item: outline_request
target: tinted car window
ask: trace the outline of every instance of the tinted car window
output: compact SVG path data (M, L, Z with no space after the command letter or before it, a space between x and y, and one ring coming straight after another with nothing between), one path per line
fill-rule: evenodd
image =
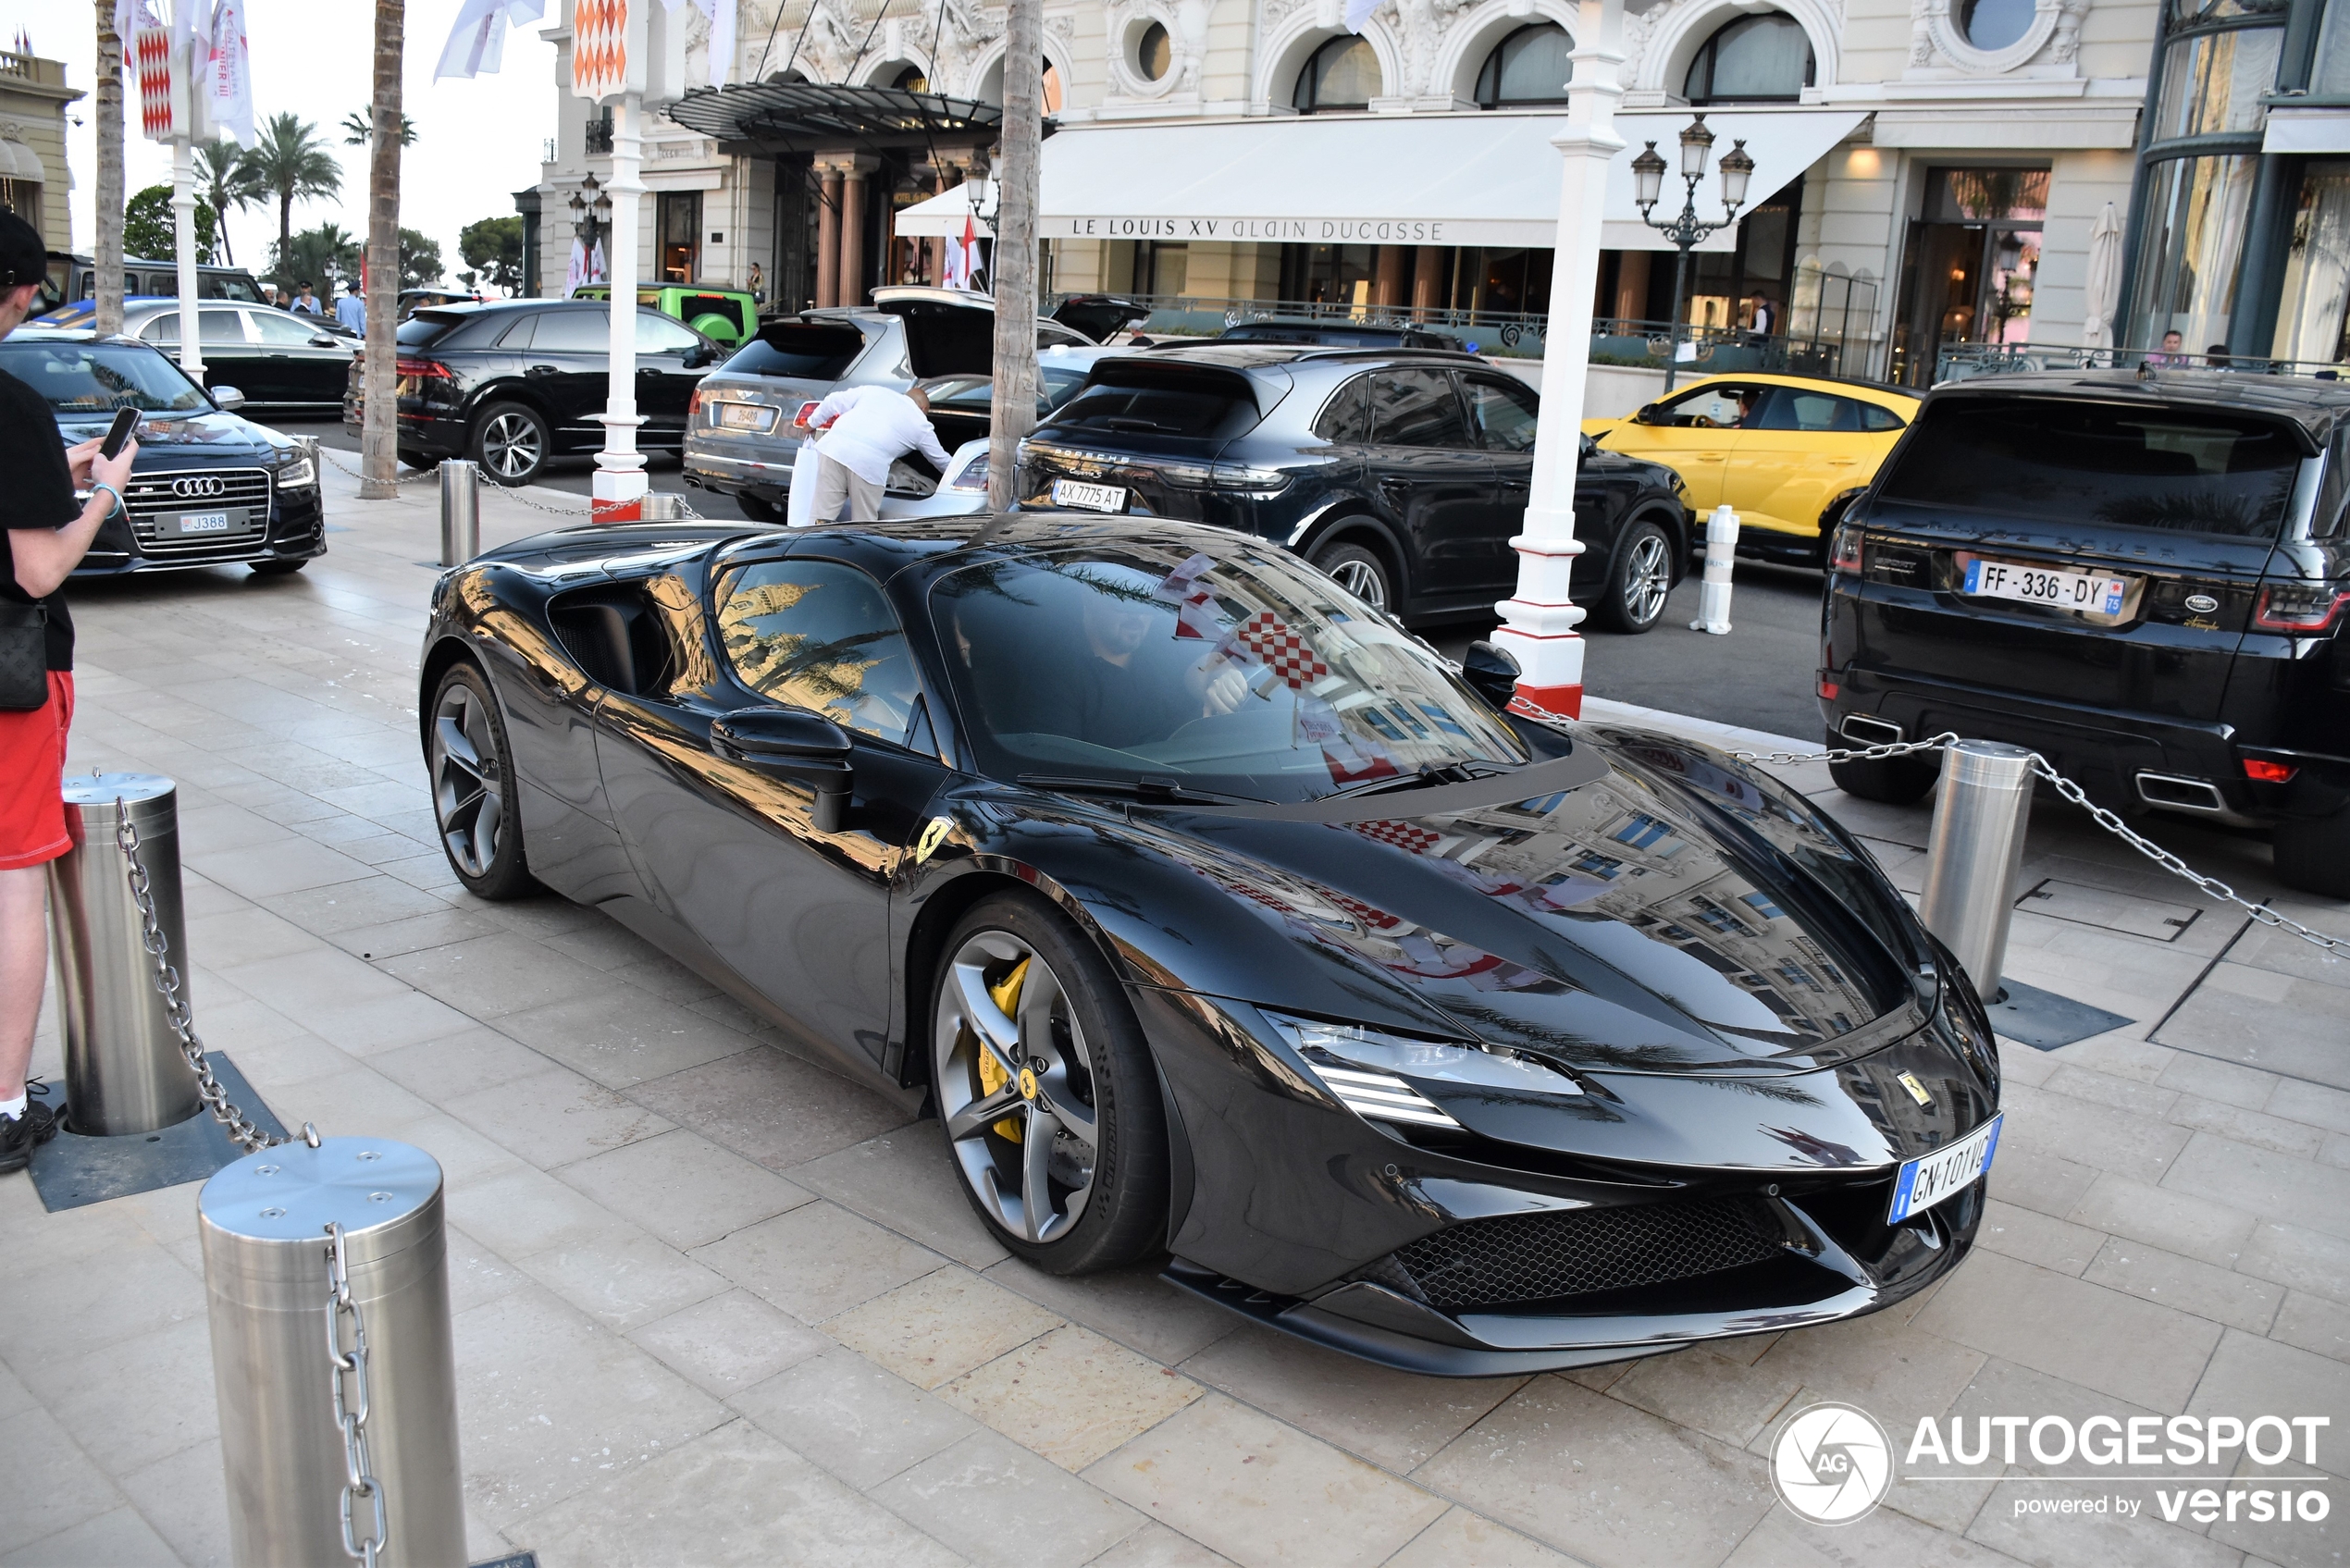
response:
M1471 422L1482 445L1492 451L1527 452L1534 449L1540 403L1531 389L1516 384L1470 376L1462 381L1469 406Z
M921 690L914 662L898 621L872 577L853 568L818 560L749 565L728 575L716 596L721 639L736 674L747 686L773 701L819 712L849 729L897 744L905 740Z
M1905 423L1899 414L1879 405L1869 403L1860 404L1863 429L1870 432L1886 432L1905 428Z
M1660 414L1651 423L1682 427L1739 427L1744 422L1748 406L1759 407L1766 389L1714 383L1656 404Z
M1367 431L1367 396L1370 377L1362 375L1347 381L1323 408L1313 427L1315 435L1333 443L1358 444L1365 440Z
M420 311L397 326L395 336L397 344L403 348L422 348L433 344L465 320L464 316L451 313Z
M241 312L231 309L210 308L200 311L200 344L242 346L247 342ZM161 345L177 345L181 341L179 316L176 311L163 313L153 318L140 335L146 341Z
M1462 448L1473 446L1450 375L1439 370L1407 369L1375 373L1370 378L1371 420L1371 444L1422 448Z
M1051 423L1056 429L1111 431L1214 438L1237 435L1255 424L1258 411L1240 377L1171 377L1153 383L1091 384L1054 414Z
M864 346L864 336L852 327L785 322L767 324L724 364L729 372L822 380L838 379Z
M606 353L610 347L610 326L606 313L601 307L589 310L546 311L539 315L531 345L534 352Z
M495 346L509 350L520 350L531 347L538 315L534 313L523 315L496 338Z
M2208 410L2145 408L2035 399L1951 401L1921 418L1884 478L1881 495L1888 500L2059 522L2094 520L2112 525L2250 537L2274 537L2286 513L2302 454L2286 428L2253 417Z
M1859 405L1849 399L1806 389L1777 387L1768 389L1756 414L1746 422L1747 428L1800 431L1818 433L1856 432L1861 428Z
M638 352L682 352L700 346L702 340L697 333L678 323L658 315L640 311L636 317L636 348Z
M285 346L308 346L314 338L321 335L318 327L274 312L254 312L250 315L263 343Z

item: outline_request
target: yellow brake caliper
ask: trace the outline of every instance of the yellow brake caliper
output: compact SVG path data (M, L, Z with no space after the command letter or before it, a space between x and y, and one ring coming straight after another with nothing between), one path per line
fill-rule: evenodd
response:
M1031 958L1023 958L1003 980L988 988L991 999L1007 1017L1016 1019L1019 1000ZM982 1041L977 1048L977 1066L983 1097L994 1095L1010 1081L1010 1075ZM1022 1141L1022 1126L1018 1118L1008 1117L993 1125L992 1130L1014 1143Z

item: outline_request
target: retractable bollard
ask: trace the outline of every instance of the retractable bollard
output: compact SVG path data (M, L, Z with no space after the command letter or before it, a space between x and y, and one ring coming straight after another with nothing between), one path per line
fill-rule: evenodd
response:
M463 1568L466 1559L440 1167L426 1152L393 1141L339 1137L266 1147L219 1170L200 1191L199 1213L233 1560L241 1568L315 1568L349 1560L371 1540L382 1543L372 1561L390 1568ZM340 1230L341 1294L329 1228ZM352 1488L352 1476L370 1477L369 1489Z
M154 1132L196 1115L202 1106L196 1080L180 1050L142 940L142 918L129 883L127 860L117 841L118 821L127 812L137 832L158 920L185 986L188 979L174 781L136 772L68 776L62 783L67 811L80 821L80 842L48 867L47 881L64 1035L68 1124L75 1133L98 1137Z
M1986 1004L2003 995L2001 975L2031 809L2034 778L2029 749L1989 741L1961 740L1945 748L1920 914L1923 924L1949 948Z
M1707 520L1705 560L1701 583L1699 619L1690 623L1692 630L1724 636L1731 631L1730 616L1733 563L1740 525L1738 516L1727 503L1718 505Z
M473 461L449 458L439 464L441 540L439 564L445 567L459 565L479 554L478 468Z

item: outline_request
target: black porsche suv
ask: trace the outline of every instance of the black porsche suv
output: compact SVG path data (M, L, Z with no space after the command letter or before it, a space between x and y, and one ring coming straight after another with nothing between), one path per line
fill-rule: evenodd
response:
M2338 383L2202 371L2020 374L1939 388L1833 540L1819 695L1832 738L1872 743L1953 731L2032 747L2114 809L2174 811L2272 830L2279 880L2308 892L2350 898L2350 388ZM1914 800L1933 785L1931 766L1906 759L1840 766L1838 783L1870 799Z
M1465 352L1221 342L1100 360L1082 387L1021 445L1018 490L1024 509L1078 509L1208 523L1264 537L1303 555L1364 600L1413 623L1484 613L1515 587L1517 563L1508 539L1522 532L1530 490L1539 397L1519 379ZM1586 440L1576 492L1577 526L1591 564L1588 601L1596 624L1621 632L1646 632L1660 620L1667 593L1692 563L1692 525L1676 475L1662 464L1602 451Z

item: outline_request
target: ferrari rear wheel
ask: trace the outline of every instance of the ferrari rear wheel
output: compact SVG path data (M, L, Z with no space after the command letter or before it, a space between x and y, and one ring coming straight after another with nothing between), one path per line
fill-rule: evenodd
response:
M936 979L932 1068L936 1108L968 1198L1003 1245L1049 1273L1075 1275L1127 1264L1163 1247L1168 1180L1165 1123L1155 1068L1131 1009L1107 966L1058 914L1034 898L1011 894L988 899L974 907L950 934Z
M473 663L458 663L444 675L435 694L427 748L428 774L438 828L450 866L470 893L489 900L507 900L524 896L538 887L527 868L519 817L514 806L512 755L503 723L486 675Z

